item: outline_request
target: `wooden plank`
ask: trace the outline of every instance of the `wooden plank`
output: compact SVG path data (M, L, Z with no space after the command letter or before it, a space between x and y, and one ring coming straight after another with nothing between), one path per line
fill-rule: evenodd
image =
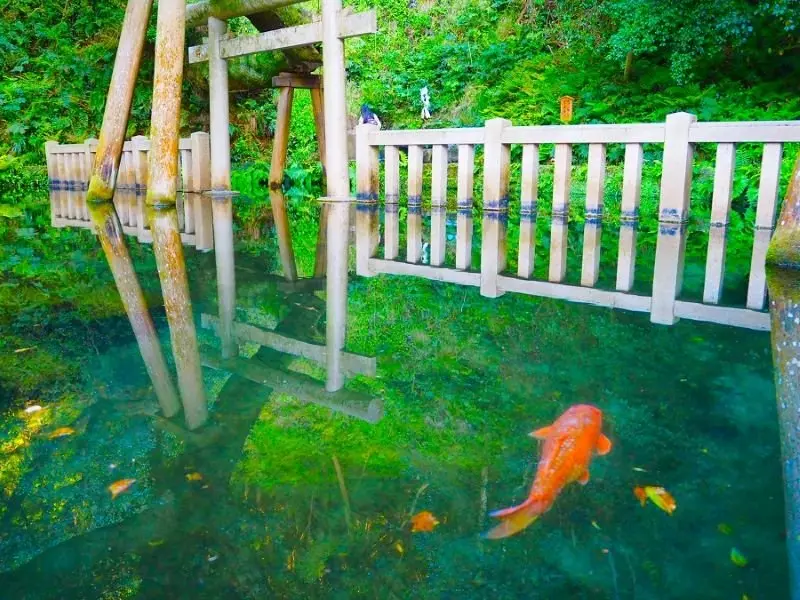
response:
M204 347L201 356L203 366L233 373L251 381L270 387L273 391L294 397L302 402L323 406L337 412L351 416L372 423L378 422L383 416L383 404L381 400L364 394L343 389L333 392L326 392L323 383L303 374L271 368L261 362L237 357L225 360L216 352Z
M456 252L456 269L466 270L471 267L473 230L473 214L472 216L474 185L474 145L461 144L458 149L457 216Z
M421 261L422 247L422 200L423 178L423 154L421 145L411 145L408 149L408 200L407 223L407 242L406 261L410 263L417 263Z
M323 42L322 21L316 21L311 23L264 32L258 35L226 39L220 42L220 54L222 58L227 59L256 53L302 47ZM355 13L342 12L338 19L338 37L342 39L377 33L377 14L375 10L371 10ZM188 48L188 60L190 64L208 61L208 45L204 44Z
M421 145L425 146L438 144L445 145L475 145L484 143L484 128L452 128L446 129L402 130L381 130L373 133L368 141L373 145L394 146L402 146Z
M618 291L627 292L631 290L633 286L635 273L636 245L641 193L641 179L643 159L643 148L641 144L627 144L625 148L619 243L616 287Z
M317 75L304 75L292 73L282 73L272 78L272 86L277 88L284 87L291 87L297 89L320 89L322 86L321 77Z
M520 279L506 276L500 276L498 284L505 291L521 293L534 296L560 299L613 308L618 308L640 312L649 312L651 298L632 294L570 285L559 283Z
M568 243L568 227L571 180L572 154L572 147L567 144L557 144L555 148L552 216L551 225L551 239L549 273L548 278L550 282L562 282L566 274Z
M209 134L204 132L193 132L191 136L192 147L191 149L192 181L195 193L193 199L193 205L191 209L192 222L190 224L188 213L185 217L185 227L188 232L194 232L196 237L196 246L198 250L205 250L213 248L213 230L211 198L203 193L210 190L210 141Z
M769 331L770 327L769 313L751 310L741 308L725 307L677 300L675 304L675 316L681 318L757 330L764 331Z
M764 145L762 159L755 227L760 228L772 229L775 225L775 220L783 147L781 143L768 143Z
M675 113L668 115L666 123L667 130L664 149L659 210L660 227L657 241L653 283L653 302L651 316L652 323L671 324L675 323L674 304L681 291L686 236L684 224L688 215L692 171L693 149L689 141L689 131L697 117L688 113Z
M689 133L689 141L693 143L707 142L716 143L741 143L745 142L774 143L800 142L800 122L794 121L764 121L760 122L729 122L693 123Z
M66 190L69 179L69 173L66 162L66 154L59 152L55 154L56 169L58 176L59 186L56 193L57 203L59 207L58 216L62 218L69 218L67 195Z
M397 259L399 252L399 213L398 215L400 189L399 160L399 148L392 146L386 146L385 151L384 165L385 173L385 194L384 237L384 258L390 260Z
M594 124L592 125L559 125L537 126L521 126L511 127L504 132L502 142L509 144L540 144L544 143L559 144L624 143L663 143L665 138L665 124Z
M431 202L432 206L431 217L431 239L430 266L441 266L445 262L446 244L447 187L447 174L448 168L447 145L434 145L432 151L432 169Z
M606 146L602 144L590 144L589 147L586 192L586 205L582 262L581 285L589 287L595 286L599 276L604 190L606 167Z
M506 250L510 147L502 142L503 130L511 125L511 121L504 119L491 119L486 122L485 131L484 160L483 213L481 237L481 296L498 297L502 294L497 285L497 277L505 269L507 261Z
M536 220L538 209L538 183L539 161L539 146L535 144L525 144L523 148L521 164L521 196L520 219L520 231L518 257L518 267L517 276L528 279L533 274L535 254Z
M246 323L234 322L233 327L233 336L241 342L252 342L289 354L306 358L324 365L327 359L327 350L325 346L311 343L284 336ZM345 374L374 376L376 372L376 358L346 352L342 352L342 368ZM217 333L219 325L219 320L216 316L203 313L201 317L201 326Z
M479 273L416 264L372 258L370 262L370 270L375 274L406 275L461 285L480 286L481 278Z
M325 182L327 174L324 111L324 98L321 88L312 88L310 92L319 157L323 173L323 194L327 193ZM327 268L327 232L330 203L321 203L314 268L314 277L319 278L325 277Z
M703 299L705 303L716 304L720 301L724 277L724 271L728 222L731 204L733 180L735 164L735 144L729 143L722 143L717 146L714 183L711 213L711 222L707 255Z
M379 181L379 175L378 148L368 144L367 139L370 131L378 127L373 124L364 124L357 126L356 135L357 140L356 159L357 198L356 231L356 270L358 275L365 276L370 276L368 265L369 258L373 257L378 243L377 218L377 196Z
M768 247L773 231L770 229L756 229L754 233L754 243L751 261L746 304L747 309L762 310L765 305L767 288L766 281L766 272L765 261Z

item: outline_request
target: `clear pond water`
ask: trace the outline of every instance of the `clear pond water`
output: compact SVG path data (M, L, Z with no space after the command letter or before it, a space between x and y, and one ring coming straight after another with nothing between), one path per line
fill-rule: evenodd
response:
M321 598L780 599L788 595L778 430L768 334L683 321L672 327L653 326L645 315L512 295L490 301L473 289L396 277L351 280L348 350L378 357L377 378L357 377L347 387L381 401L383 417L374 424L218 371L205 370L213 426L189 435L179 421L162 420L125 314L114 310L113 285L95 291L109 302L75 306L54 287L45 306L24 303L6 323L5 367L0 420L0 597L9 599L168 598ZM589 484L568 486L548 513L519 535L498 542L480 538L493 523L487 512L521 502L527 495L539 458L540 444L526 435L577 403L591 403L604 411L604 429L615 445L609 455L593 459ZM239 318L313 342L324 336L324 304L319 293L288 293L266 275L269 261L238 255ZM215 310L213 257L187 250L196 317ZM319 365L245 345L248 359L322 378ZM635 485L663 485L678 502L672 517L650 503L642 507L632 492ZM158 288L149 248L133 249L146 290ZM70 255L66 263L78 273L104 267L102 254ZM431 532L411 532L411 516L429 510L439 523ZM167 356L171 356L163 308L152 308ZM107 486L124 478L137 481L114 499ZM38 341L29 348L12 347L27 335ZM202 344L217 343L209 332L200 332ZM71 433L50 438L65 426Z

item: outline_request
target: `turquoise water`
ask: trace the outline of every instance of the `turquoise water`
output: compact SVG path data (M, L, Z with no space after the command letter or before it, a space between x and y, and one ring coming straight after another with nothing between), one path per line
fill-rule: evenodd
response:
M0 430L2 505L0 512L0 589L2 598L445 598L774 599L788 596L780 458L768 334L684 321L672 327L653 326L645 315L512 295L490 301L475 289L392 277L351 280L348 350L377 357L378 377L356 377L347 387L383 404L382 418L374 424L217 371L205 370L213 425L194 433L184 432L180 417L171 422L161 418L129 325L120 311L88 307L79 311L52 290L48 307L25 305L4 323L6 339L36 337L32 349L3 347L20 379L3 370ZM589 484L568 486L548 513L517 536L497 542L479 537L493 524L488 512L525 499L536 469L540 444L526 436L577 403L591 403L604 411L604 430L615 445L609 455L593 459ZM302 339L320 341L325 332L322 293L287 293L267 272L275 258L238 255L239 318ZM196 314L215 311L213 256L186 250ZM247 345L241 350L248 360L322 379L324 371L316 364ZM678 502L672 517L650 503L642 508L632 491L635 485L663 485ZM150 248L134 246L146 290L157 288ZM431 532L411 532L411 516L429 510L440 523ZM150 301L167 355L171 356L163 308ZM71 260L102 272L103 256L97 252ZM128 477L137 481L113 500L107 486ZM743 567L730 560L733 548L747 558ZM67 426L73 433L50 440L48 434ZM201 343L216 345L213 335L201 331Z

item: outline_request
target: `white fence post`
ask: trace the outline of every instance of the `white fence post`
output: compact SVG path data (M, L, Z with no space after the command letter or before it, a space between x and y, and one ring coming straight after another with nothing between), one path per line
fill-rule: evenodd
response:
M356 134L356 167L357 189L356 224L356 266L357 274L363 276L370 276L369 259L374 256L378 241L377 228L377 208L379 177L378 148L369 144L369 137L372 132L378 130L377 125L369 124L362 124L357 127Z
M685 247L685 223L688 216L692 171L693 148L689 140L689 132L696 119L694 115L687 113L674 113L667 116L666 125L659 209L659 231L656 249L651 310L651 321L660 324L673 324L676 320L674 312L675 302L681 290Z
M508 181L510 157L510 147L501 141L504 128L511 126L511 121L499 118L488 120L485 125L484 168L483 214L481 257L481 279L480 294L487 297L498 297L504 293L498 289L497 281L498 275L506 268L506 232L508 213Z

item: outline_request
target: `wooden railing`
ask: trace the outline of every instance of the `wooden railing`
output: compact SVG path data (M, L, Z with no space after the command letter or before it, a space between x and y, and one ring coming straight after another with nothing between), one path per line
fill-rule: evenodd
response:
M482 128L396 131L380 131L373 125L361 125L357 131L357 273L365 277L385 273L417 276L465 285L479 286L483 296L496 297L508 291L651 313L653 323L673 324L679 317L758 329L768 329L764 259L775 221L783 143L800 141L800 122L698 123L691 113L670 114L664 124L544 126L512 126L508 120L492 119ZM720 306L727 226L731 208L733 171L736 143L764 144L746 305L742 307ZM693 144L717 143L710 229L703 302L680 300L693 161ZM663 145L663 161L658 214L659 228L650 296L633 294L644 144ZM625 144L621 195L619 247L615 289L598 289L606 165L606 145ZM570 197L573 145L589 145L580 285L566 285ZM540 148L542 144L553 144L553 194L547 281L531 279L534 266ZM506 240L509 212L509 174L512 145L522 145L519 199L519 242L516 273L508 273ZM448 158L449 146L457 146L457 169L455 265L445 266ZM483 192L480 265L471 265L473 241L473 192L475 147L483 145ZM426 146L431 146L430 239L429 264L420 264L423 250L423 154ZM405 257L400 258L400 148L407 146L407 212ZM380 236L380 147L384 147L384 225ZM382 236L383 258L376 256Z
M204 132L195 132L188 138L181 139L179 146L179 166L177 178L177 204L179 227L184 244L203 249L213 249L213 232L211 199L201 194L210 189L210 156L209 135ZM97 139L88 139L82 144L61 144L51 141L45 144L48 173L50 184L51 222L54 227L92 227L86 203L89 175L94 161ZM147 157L151 144L145 136L137 136L124 143L113 201L125 233L137 237L140 242L150 243L152 239L144 209L147 184Z

